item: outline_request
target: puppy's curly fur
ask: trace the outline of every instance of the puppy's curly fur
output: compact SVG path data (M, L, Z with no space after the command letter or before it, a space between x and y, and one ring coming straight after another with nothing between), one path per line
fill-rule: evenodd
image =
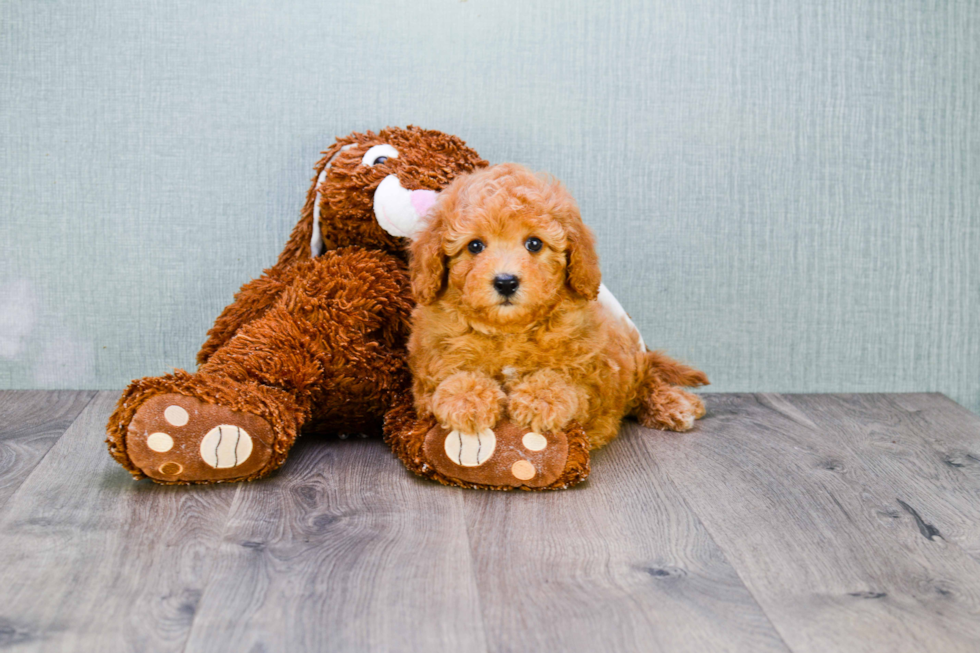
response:
M416 408L421 416L433 416L446 428L470 433L491 427L506 414L514 422L539 432L560 430L573 420L582 424L594 450L616 437L622 417L634 414L644 426L684 432L705 412L700 398L678 387L707 385L707 376L662 354L645 350L634 327L596 301L600 286L600 270L592 233L583 223L574 199L560 183L515 164L502 164L457 178L441 195L411 250L410 270L417 306L408 348Z

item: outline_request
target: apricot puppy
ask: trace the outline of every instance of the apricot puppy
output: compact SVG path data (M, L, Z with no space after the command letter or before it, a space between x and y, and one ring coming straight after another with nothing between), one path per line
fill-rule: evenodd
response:
M659 353L647 351L637 330L614 301L601 301L599 264L592 233L583 223L574 199L560 183L515 164L502 164L457 178L443 191L411 248L410 270L417 303L408 347L416 409L421 416L433 415L445 428L465 434L481 433L505 417L538 433L560 430L573 420L582 424L594 450L616 437L623 416L635 415L643 425L665 430L687 431L705 411L701 399L677 386L699 386L709 383L706 376Z

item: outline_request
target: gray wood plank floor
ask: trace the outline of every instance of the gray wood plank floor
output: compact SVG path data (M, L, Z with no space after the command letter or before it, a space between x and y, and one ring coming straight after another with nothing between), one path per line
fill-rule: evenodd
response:
M96 393L88 391L0 391L0 510L38 463L71 424Z
M105 451L103 428L118 393L0 392L0 651L800 651L980 651L980 419L941 395L705 395L710 413L693 432L678 436L627 424L620 438L594 456L592 478L580 488L557 493L491 493L447 488L410 476L379 440L303 438L275 477L250 484L173 488L132 481Z

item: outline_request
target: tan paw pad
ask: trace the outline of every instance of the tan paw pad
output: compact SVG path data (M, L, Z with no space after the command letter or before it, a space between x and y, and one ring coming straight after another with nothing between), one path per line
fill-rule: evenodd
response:
M171 450L173 448L174 444L173 438L168 434L163 432L154 432L147 437L147 446L156 453L164 453Z
M511 472L515 478L524 481L532 479L537 474L533 464L525 460L518 460L511 466Z
M169 462L162 465L159 471L163 474L167 476L174 476L178 474L183 470L182 466L173 462Z
M480 433L470 434L459 431L452 431L446 436L444 448L447 456L452 462L464 467L477 467L486 462L492 455L496 447L496 437L492 429L486 429Z
M168 423L174 426L183 426L187 424L189 420L189 414L185 409L177 405L171 405L164 410L164 417Z
M525 448L531 451L543 451L547 446L547 439L541 434L533 432L527 432L522 439L522 443Z
M245 462L251 454L253 446L252 439L246 431L238 426L224 424L215 427L208 432L202 440L200 446L201 457L208 466L218 469L235 467Z

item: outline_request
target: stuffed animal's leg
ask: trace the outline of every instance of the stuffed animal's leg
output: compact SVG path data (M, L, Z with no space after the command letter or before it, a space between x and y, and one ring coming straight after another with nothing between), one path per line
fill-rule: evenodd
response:
M168 483L197 483L257 479L280 467L303 425L310 420L315 391L325 372L317 366L313 327L278 303L259 318L241 327L236 335L214 353L196 374L181 373L136 381L120 401L120 415L110 422L110 440L115 430L117 446L109 445L117 459L137 476L145 475L156 481Z
M261 277L245 284L234 297L234 301L224 309L207 334L207 338L197 355L197 364L204 365L212 355L232 338L241 327L262 316L278 299L292 281L296 271L295 266L277 266L264 271Z
M273 306L260 317L244 326L199 369L199 374L210 375L236 383L254 382L285 391L294 398L305 424L309 419L329 421L332 430L359 430L373 422L379 424L394 394L406 388L409 381L404 345L411 308L407 276L394 257L353 247L296 265L297 273Z
M396 329L406 323L410 307L405 276L395 261L362 251L331 255L299 265L302 269L263 315L240 327L232 338L209 357L196 374L182 373L135 381L124 394L107 427L110 453L136 477L148 476L159 482L176 483L248 480L264 476L281 465L301 428L313 418L328 419L335 429L354 430L380 419L393 394L407 388L408 380L404 351L394 346L405 339Z

